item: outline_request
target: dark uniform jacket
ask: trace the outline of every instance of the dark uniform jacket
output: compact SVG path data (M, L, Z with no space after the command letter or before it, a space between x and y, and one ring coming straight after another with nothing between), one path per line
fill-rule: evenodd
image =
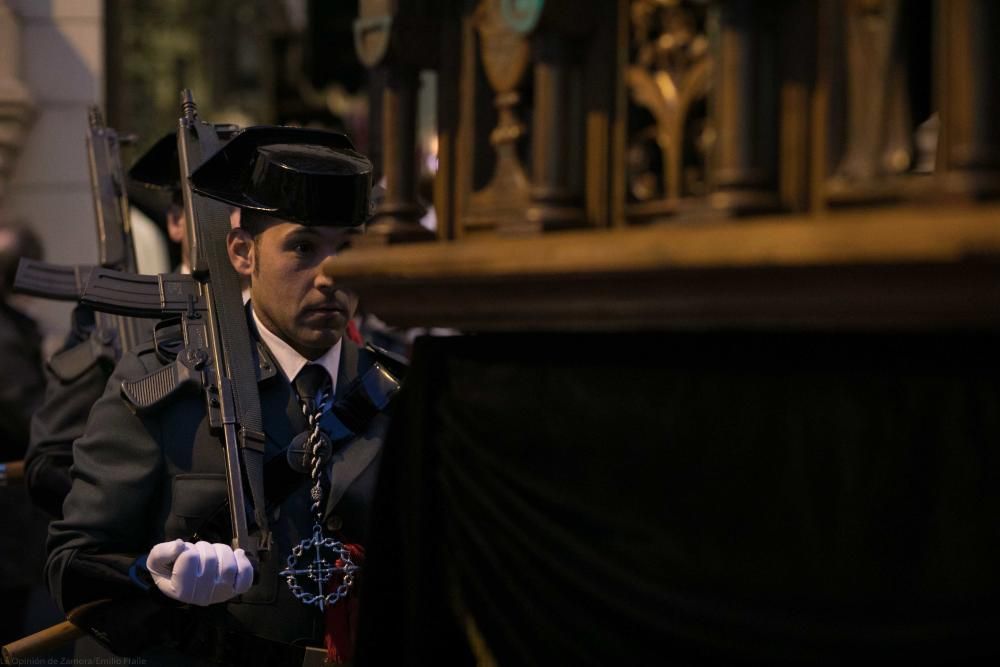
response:
M35 323L28 317L6 303L0 303L0 406L0 462L23 459L28 442L28 431L30 416L37 407L44 393L40 347L41 337ZM41 575L39 564L45 532L45 518L32 507L22 486L0 487L0 532L4 536L0 541L0 591L27 587L40 581Z
M0 384L0 462L23 458L28 441L28 428L31 415L38 405L44 392L44 380L42 376L41 349L41 337L35 322L16 309L5 303L0 303L0 366L4 379Z
M63 503L71 484L69 469L72 462L72 443L83 434L90 410L101 396L114 367L114 352L95 340L95 325L93 312L85 306L77 306L73 312L70 332L63 345L45 366L46 387L44 400L31 417L31 438L25 458L25 484L34 503L53 517L60 517Z
M316 643L323 637L321 612L294 599L279 574L292 547L311 535L313 518L309 513L308 477L289 472L284 450L304 425L293 390L263 345L258 342L258 380L266 439L265 480L269 519L274 542L270 557L260 564L258 582L236 601L205 608L181 606L161 595L155 587L144 593L130 579L132 561L158 543L179 538L189 541L229 542L223 450L218 437L209 432L202 392L190 392L168 399L145 414L134 414L120 397L121 381L141 377L165 365L171 359L163 342L158 346L151 344L123 356L90 415L85 435L74 444L73 485L64 505L64 518L51 524L46 569L50 590L65 611L96 598L151 599L170 616L159 615L121 637L129 646L111 646L121 653L141 652L148 644L168 640L184 649L185 641L221 632L229 637L243 633L283 643ZM379 412L364 430L333 453L332 477L323 518L326 529L345 541L364 543L370 505L388 415ZM343 340L337 386L337 395L378 359L378 352ZM170 636L138 637L158 624ZM201 655L205 645L190 650ZM207 637L208 645L223 641Z

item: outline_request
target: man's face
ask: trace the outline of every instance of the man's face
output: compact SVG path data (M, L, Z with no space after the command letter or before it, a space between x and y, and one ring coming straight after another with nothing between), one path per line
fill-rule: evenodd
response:
M167 213L167 228L169 239L173 242L181 245L181 258L182 264L190 268L190 256L189 243L186 237L185 220L184 210L180 207L171 207Z
M234 230L233 235L242 236L244 243L250 243L246 263L232 258L237 271L251 278L251 296L255 313L264 325L306 358L314 359L323 354L340 339L349 320L357 306L357 297L320 272L322 261L346 248L357 233L354 229L322 226L308 227L294 223L275 220L251 242L247 230Z

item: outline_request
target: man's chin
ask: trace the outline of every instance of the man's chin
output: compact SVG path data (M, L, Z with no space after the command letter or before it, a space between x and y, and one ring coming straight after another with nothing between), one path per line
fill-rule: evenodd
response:
M335 324L328 322L321 326L316 326L314 322L307 326L300 328L298 337L301 344L312 349L324 351L338 342L343 335L346 324L345 318L340 318L339 322Z
M299 320L303 328L316 330L331 329L335 329L342 332L347 323L347 316L340 310L313 310L305 311L301 316Z
M347 319L343 312L336 310L309 310L301 314L297 320L298 328L302 335L310 337L325 337L332 333L338 335L343 332L347 324Z

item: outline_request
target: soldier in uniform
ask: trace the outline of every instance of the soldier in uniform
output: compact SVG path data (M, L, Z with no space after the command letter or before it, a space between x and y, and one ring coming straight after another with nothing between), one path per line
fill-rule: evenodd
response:
M69 335L45 366L46 384L45 399L31 418L31 437L25 460L25 484L34 503L53 517L61 517L63 503L71 484L69 469L73 461L72 444L83 432L91 408L101 396L117 360L115 331L96 331L95 313L89 306L79 305L72 311ZM129 172L130 181L148 188L170 192L171 202L166 212L166 226L170 240L181 245L181 271L187 262L186 248L183 242L183 205L177 205L180 196L179 173L175 133L168 133L138 159Z
M20 257L40 259L41 247L37 237L23 225L0 219L0 377L4 378L0 384L0 463L23 458L28 442L28 428L30 416L37 407L44 393L44 381L41 369L41 335L34 321L10 302L10 291ZM23 634L26 607L31 588L41 583L41 572L38 564L41 557L46 524L43 517L34 509L20 486L6 486L0 482L0 529L3 535L0 545L0 642L5 643Z
M310 660L350 660L353 591L344 599L330 590L322 606L298 589L288 558L295 547L317 533L342 543L340 566L360 565L383 436L388 419L385 409L403 371L399 362L375 349L359 347L342 336L357 299L320 271L320 264L346 247L368 217L372 166L342 134L291 128L249 128L236 136L198 170L191 179L195 191L241 208L241 224L227 238L229 259L238 273L251 280L251 299L245 310L256 343L258 381L266 440L264 486L271 545L254 567L241 549L231 550L223 449L207 423L204 396L181 392L137 415L120 397L122 382L143 377L171 362L179 343L161 324L156 341L123 357L91 413L84 436L75 444L72 488L64 505L64 517L51 525L46 571L51 591L64 611L106 597L118 603L109 623L90 626L116 652L150 657L184 654L184 661L241 665L308 664ZM325 454L310 458L295 446L313 425L325 433ZM310 463L321 473L310 476Z

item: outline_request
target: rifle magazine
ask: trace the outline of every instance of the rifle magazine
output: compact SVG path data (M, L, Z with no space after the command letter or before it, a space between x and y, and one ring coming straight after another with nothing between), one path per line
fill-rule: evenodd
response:
M93 267L89 266L64 266L26 258L20 258L13 288L16 292L47 299L67 301L76 301L80 299Z

